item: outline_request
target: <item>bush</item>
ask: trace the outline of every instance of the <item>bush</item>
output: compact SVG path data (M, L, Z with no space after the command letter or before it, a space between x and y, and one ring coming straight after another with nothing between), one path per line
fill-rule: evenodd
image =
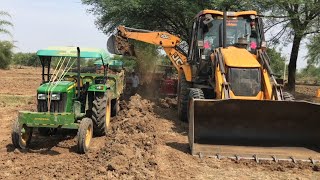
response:
M37 55L35 54L37 53L22 53L20 52L13 55L13 60L14 64L22 66L31 66L35 67L40 66L40 60L39 60Z
M9 69L9 67L11 63L13 54L12 50L14 46L11 42L7 41L0 41L0 69Z

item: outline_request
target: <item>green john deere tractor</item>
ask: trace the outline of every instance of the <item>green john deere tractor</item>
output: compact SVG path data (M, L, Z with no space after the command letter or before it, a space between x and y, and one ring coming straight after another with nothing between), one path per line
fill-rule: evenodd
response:
M51 47L37 52L42 65L42 82L40 86L37 90L37 112L20 111L18 117L13 126L12 135L12 140L14 147L19 148L26 149L30 143L34 128L38 129L39 134L44 135L50 135L60 128L78 130L77 137L78 153L87 153L93 135L100 136L107 134L110 127L110 116L116 116L119 109L119 99L123 92L124 86L124 73L121 62L111 61L105 51L101 49L85 48L73 47Z

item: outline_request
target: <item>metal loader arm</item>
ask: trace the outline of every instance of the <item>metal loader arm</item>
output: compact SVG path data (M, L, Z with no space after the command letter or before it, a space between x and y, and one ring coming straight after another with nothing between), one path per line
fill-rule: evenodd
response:
M130 44L127 39L131 39L151 44L157 45L162 47L173 64L178 71L178 73L181 68L183 70L187 81L191 81L192 77L191 76L191 68L187 61L187 53L179 47L181 40L180 38L169 33L165 32L157 32L139 29L130 28L122 26L118 26L115 39L115 45L118 51L122 54L129 54L131 55L135 53L131 51Z

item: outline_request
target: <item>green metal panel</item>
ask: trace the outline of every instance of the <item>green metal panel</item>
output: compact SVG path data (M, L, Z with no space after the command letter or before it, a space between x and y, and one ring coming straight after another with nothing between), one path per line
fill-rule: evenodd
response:
M91 92L105 92L108 88L108 86L104 84L94 84L90 86L89 85L88 91Z
M58 46L56 47L49 47L45 49L39 50L37 51L37 55L40 56L45 56L64 57L72 57L77 58L77 47L70 47ZM109 61L110 57L109 56L104 49L96 48L81 48L80 46L80 57L83 58L102 58L104 62L105 62Z
M56 81L58 82L48 83L42 84L37 90L38 93L47 93L49 91L54 93L58 93L67 92L68 88L72 87L74 84L74 82L66 81Z
M38 112L20 111L18 116L20 124L25 124L29 127L53 127L55 128L60 127L62 128L77 129L79 124L75 123L75 114L71 113L54 113Z
M76 94L75 96L76 89L75 91L75 86L74 86L68 90L67 93L67 97L66 108L66 112L73 112L73 104Z
M96 78L97 77L104 77L104 75L102 74L88 73L81 73L80 76L81 78L90 77ZM76 78L77 77L77 73L72 72L68 72L67 74L66 72L66 76L71 76Z

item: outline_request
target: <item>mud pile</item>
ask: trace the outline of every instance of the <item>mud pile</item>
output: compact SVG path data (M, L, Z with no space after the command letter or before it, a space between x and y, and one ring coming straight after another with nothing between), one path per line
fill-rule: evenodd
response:
M109 136L107 137L105 146L97 154L99 160L104 162L107 166L108 176L113 178L130 179L128 178L147 179L155 178L155 173L157 168L157 164L155 160L155 150L154 146L156 145L158 140L156 135L154 122L156 121L153 112L153 104L149 100L141 99L140 95L136 95L131 97L129 102L127 103L123 101L121 105L122 111L120 111L118 116L112 121L112 129Z

